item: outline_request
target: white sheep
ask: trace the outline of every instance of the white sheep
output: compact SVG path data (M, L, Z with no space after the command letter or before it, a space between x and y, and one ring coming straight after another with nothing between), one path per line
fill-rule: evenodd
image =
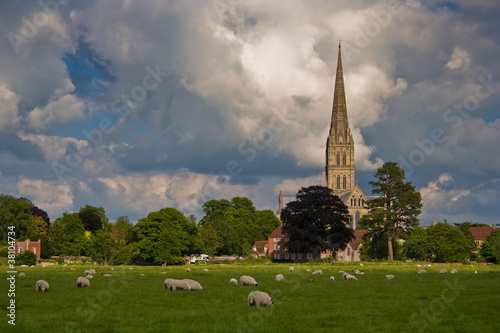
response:
M364 272L360 272L359 275L364 275Z
M94 269L90 269L91 274L96 274L96 270Z
M310 271L310 269L307 269L306 272L309 273Z
M102 275L103 277L107 277L114 276L112 274L104 273Z
M330 276L330 280L333 281L335 280L335 277L334 276Z
M19 273L19 277L25 277L25 273L24 272L20 272L22 273Z
M418 274L426 274L426 269L420 269L418 272Z
M92 275L93 274L91 270L84 270L84 275Z
M311 274L315 275L319 275L323 274L323 271L321 270L316 270Z
M341 274L342 274L346 273L342 270L339 270L340 275Z
M236 279L232 278L230 280L230 284L238 285L238 283Z
M189 268L190 267L186 268L186 272L190 272L192 270Z
M248 305L251 306L257 306L255 307L264 306L271 306L273 305L273 301L271 297L266 293L261 291L253 291L249 293L248 298Z
M364 266L363 263L360 263L360 266Z
M347 280L357 280L355 281L359 280L354 276L347 273L344 273L343 276L344 279Z
M88 279L92 279L93 277L93 275L87 275L86 278Z
M294 267L292 266L290 266L289 269L290 272L293 272L294 271Z
M475 270L475 274L478 274L477 270L476 272Z
M40 292L45 292L49 291L49 285L46 281L42 280L38 280L36 283L36 290L37 292L42 291Z
M440 269L439 272L439 274L447 274L448 270L447 272L447 269Z
M284 278L283 274L277 274L275 278L276 281L283 281L284 279Z
M168 278L164 280L164 285L165 289L170 289L171 284L174 279L173 279Z
M357 268L354 272L355 275L359 275L360 273L360 272Z
M208 272L208 268L207 270L206 268L202 271L207 272Z
M388 279L392 279L396 276L388 274L387 274L386 277Z
M196 291L203 290L203 287L197 281L189 279L184 279L181 281L183 281L187 282L191 291Z
M82 288L86 287L90 287L90 282L87 278L83 277L78 277L76 283L77 287Z
M169 290L172 291L178 290L189 291L191 290L190 286L187 281L181 280L177 280L173 279L170 281L170 285Z
M241 285L258 286L258 284L254 278L250 276L241 276L240 279L240 283Z
M452 269L451 274L457 274L458 272L458 270L456 269Z

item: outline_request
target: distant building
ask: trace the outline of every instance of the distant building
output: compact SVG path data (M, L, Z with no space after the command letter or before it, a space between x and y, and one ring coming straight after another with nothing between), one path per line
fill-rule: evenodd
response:
M268 255L268 241L256 241L252 249L253 249L254 253L253 257L259 257Z
M15 243L15 254L18 255L26 251L28 251L32 252L36 255L37 259L40 259L41 246L41 242L40 240L36 241L31 241L28 239L24 241L20 241L16 240Z
M485 240L488 235L492 232L496 230L500 230L500 228L495 228L494 224L493 223L491 227L470 227L471 232L474 237L476 246L477 249L481 248L482 244Z

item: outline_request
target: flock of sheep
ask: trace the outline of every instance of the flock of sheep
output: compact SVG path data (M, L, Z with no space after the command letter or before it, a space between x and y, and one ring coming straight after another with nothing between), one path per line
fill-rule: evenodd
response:
M204 289L199 282L191 279L176 279L168 278L164 280L164 288L173 291L179 290L186 291L200 291ZM273 299L265 292L261 291L251 291L248 296L248 305L257 307L262 306L273 306ZM90 287L90 280L97 271L93 269L83 271L86 277L78 277L76 283L77 287L80 288ZM258 286L257 282L253 277L246 275L239 277L240 285L245 286ZM356 269L353 275L343 271L339 271L342 275L344 280L353 280L357 281L359 279L354 275L364 275L364 273ZM36 292L45 292L49 291L49 284L43 280L38 280L36 283ZM284 281L284 277L283 274L277 274L274 279L279 282ZM316 275L323 275L323 270L316 270L311 274ZM234 278L231 278L229 282L234 285L238 285L238 281ZM440 269L438 274L445 274L449 271L446 269ZM416 273L421 274L425 274L427 273L426 269L421 269ZM395 276L387 273L386 278L392 280ZM458 274L457 269L451 270L451 274ZM25 273L21 272L18 277L24 277ZM290 266L289 271L294 272L294 267ZM330 276L331 281L335 280L335 276ZM185 272L190 272L191 268L187 268ZM113 276L110 274L101 274L104 276ZM310 271L308 268L307 270L308 274ZM204 269L205 272L209 270Z

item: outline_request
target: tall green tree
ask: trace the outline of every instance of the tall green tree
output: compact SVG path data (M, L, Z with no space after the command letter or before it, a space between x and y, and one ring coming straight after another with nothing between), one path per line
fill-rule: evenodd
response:
M135 252L135 256L141 260L152 263L159 264L179 263L183 262L182 256L201 253L197 240L198 227L195 223L186 218L184 214L173 208L164 208L159 211L150 213L147 217L140 220L134 228L134 232L137 242Z
M86 255L90 241L85 235L85 228L77 213L63 213L63 216L56 219L54 223L54 226L49 229L49 239L51 251L54 255L66 255L81 256Z
M436 250L436 245L431 239L428 235L427 230L419 227L412 230L409 234L404 244L404 252L407 258L419 260L432 260L433 255Z
M288 203L281 213L281 217L283 225L283 233L289 238L287 245L290 252L313 252L318 258L321 251L329 250L334 251L340 249L345 249L349 241L354 238L353 230L349 226L350 219L347 207L338 196L334 195L332 190L326 187L320 186L301 187L296 196L296 200Z
M369 213L360 220L360 225L367 228L369 237L382 232L387 234L388 260L394 261L393 240L405 237L408 231L419 226L419 221L417 217L421 211L421 195L410 182L405 182L405 171L394 162L388 162L378 169L374 176L378 180L369 182L372 187L372 194L378 195L378 197L367 202Z
M426 230L430 244L433 244L433 248L432 257L434 262L462 262L469 258L474 247L466 235L459 229L445 223L437 223Z
M6 240L8 227L14 225L17 239L23 240L27 238L31 235L36 235L38 229L33 220L31 211L33 206L25 200L16 198L14 196L8 195L0 194L0 240Z
M480 255L485 258L487 262L498 263L500 262L500 230L495 230L490 233L486 238L484 242L482 243L480 251Z

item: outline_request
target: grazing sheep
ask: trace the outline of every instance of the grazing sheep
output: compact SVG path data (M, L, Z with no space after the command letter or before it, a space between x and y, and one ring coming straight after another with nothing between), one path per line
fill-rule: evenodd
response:
M447 272L447 269L440 269L439 272L439 274L447 274L448 270Z
M248 298L248 305L251 306L257 306L255 307L264 306L273 306L273 301L272 299L267 293L259 291L253 291L249 293Z
M292 266L290 266L289 269L290 272L293 272L294 271L294 267Z
M333 281L335 280L335 277L334 276L330 276L330 280Z
M84 275L92 275L93 274L91 270L84 270Z
M426 269L420 269L418 272L418 274L426 274Z
M87 275L86 278L88 279L92 279L93 277L93 275Z
M475 270L475 274L478 274L477 270L476 272Z
M130 267L129 266L129 270L132 270L134 268Z
M90 282L87 278L83 277L78 277L76 283L77 287L82 288L86 287L90 287Z
M109 269L114 270L114 268L112 267Z
M258 284L254 278L250 276L242 276L241 275L240 280L241 285L258 286Z
M421 267L421 265L419 264L415 265L418 267Z
M140 276L144 276L144 274L142 273L140 273Z
M360 272L357 268L354 272L355 275L359 275L360 273Z
M360 266L364 266L363 263L360 263Z
M114 276L111 274L103 273L102 276L107 277Z
M388 274L387 274L386 277L388 279L392 279L396 276Z
M344 279L347 280L357 280L355 281L359 280L354 276L347 273L344 273L343 276Z
M323 274L323 271L321 270L316 270L311 274L315 275L319 275Z
M72 270L72 271L76 269L71 267L70 270Z
M170 287L168 288L170 291L181 290L185 291L189 291L191 290L190 286L187 281L182 280L178 280L172 279L170 282Z
M207 272L208 272L208 268L207 270L206 268L202 271Z
M340 274L344 274L345 272L341 270L339 272Z
M197 281L189 279L185 279L181 280L187 282L189 287L191 291L196 291L203 290L203 287Z
M276 281L283 281L284 279L283 274L277 274L275 278Z
M236 279L232 278L230 280L230 284L238 285L238 283Z
M458 273L457 269L452 269L451 274L457 274Z
M67 265L68 264L64 264L63 267L66 267Z
M161 272L161 274L166 274L166 272Z
M20 272L22 273L19 273L19 277L25 277L25 273L24 272Z
M186 268L186 272L190 272L192 270L189 268L190 267Z
M170 289L171 284L174 279L173 279L168 278L164 280L164 285L165 289Z
M307 269L306 272L309 273L310 271L310 269Z
M36 283L36 290L37 292L42 291L40 292L45 292L49 291L49 285L46 281L42 280L38 280Z
M96 270L94 269L90 269L91 274L96 274Z

